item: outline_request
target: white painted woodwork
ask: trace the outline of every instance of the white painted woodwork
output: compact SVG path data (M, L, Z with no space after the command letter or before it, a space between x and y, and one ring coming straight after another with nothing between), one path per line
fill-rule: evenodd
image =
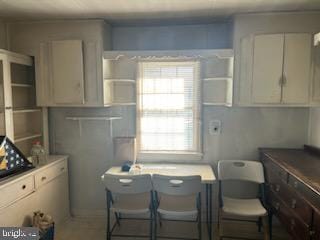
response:
M34 179L31 175L27 177L22 179L18 181L13 184L9 184L1 187L0 189L1 193L0 200L0 208L3 208L26 196L30 194L34 191Z
M66 161L62 161L49 168L45 169L44 170L39 172L34 175L35 185L36 188L38 188L44 185L60 175L65 173L67 170L67 163Z
M127 0L121 0L115 1L111 0L97 1L78 0L66 1L48 1L30 0L26 1L16 0L1 1L0 6L0 15L5 17L30 18L56 19L75 18L105 18L109 20L133 20L138 19L191 18L198 17L210 19L215 16L229 17L238 13L242 13L274 11L292 11L315 10L320 9L320 5L318 0L283 0L279 1L251 0L232 1L218 0L192 0L184 1L182 5L180 0L137 1Z
M4 122L2 133L11 139L23 153L26 157L30 156L30 152L32 145L35 140L39 140L48 152L49 148L48 137L48 124L47 109L43 108L36 108L35 103L36 94L33 76L28 75L33 71L33 62L32 57L0 49L1 73L2 90L1 94L3 98L3 112L1 117Z
M285 41L283 73L284 80L283 85L282 92L282 102L292 104L304 104L308 103L309 99L309 95L311 64L311 59L312 39L311 34L303 34L285 34Z
M10 43L10 48L29 55L35 58L37 96L37 105L46 107L49 106L58 106L79 107L84 106L103 107L103 86L102 65L103 51L111 48L110 26L101 20L85 20L53 21L26 22L12 23L8 26L11 38ZM79 92L74 88L68 88L69 85L65 82L63 91L68 92L70 99L76 99L78 103L57 103L53 94L54 84L52 72L52 48L51 43L54 41L74 41L72 40L82 41L83 71L83 95L80 103L79 98ZM58 83L58 88L62 89L62 84ZM69 62L66 67L70 64L74 66L73 62ZM59 97L55 98L59 101L62 101ZM79 70L73 74L79 74Z
M69 210L69 199L67 157L65 156L48 156L48 163L42 166L18 175L12 176L0 182L0 196L1 200L0 213L0 226L30 226L32 220L33 212L40 210L48 214L52 215L54 220L59 227L70 215ZM47 181L46 181L40 185L35 184L35 177L39 175L47 177ZM65 170L59 174L55 174L57 168L62 166L66 167ZM23 185L27 186L23 189L22 189Z
M56 104L84 104L84 83L83 60L83 56L82 41L78 40L64 40L62 41L53 41L51 44L51 68L53 88L53 97Z
M239 99L238 104L242 106L311 106L310 95L310 90L312 87L310 84L312 65L311 60L312 41L311 34L303 33L279 33L275 34L265 34L251 35L242 39L240 45L241 49L240 56L240 71L238 77L239 81L236 86Z
M254 37L254 47L253 66L252 99L253 103L264 103L268 104L275 103L280 103L281 99L281 86L282 74L283 58L284 36L283 34L272 34L270 35L258 35Z

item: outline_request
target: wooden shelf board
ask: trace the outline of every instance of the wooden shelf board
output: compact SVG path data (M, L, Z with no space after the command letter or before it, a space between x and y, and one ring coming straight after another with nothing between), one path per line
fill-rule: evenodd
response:
M228 80L232 80L232 77L213 77L211 78L203 78L203 81L217 81Z
M106 81L113 82L118 83L116 82L121 83L125 82L130 83L136 83L136 80L132 79L118 79L112 78L103 79Z
M13 83L10 85L13 87L18 87L29 88L33 88L34 86L35 85L27 84Z
M15 138L14 142L16 143L32 139L40 137L42 137L42 134L40 133L23 133L25 134L20 134L15 136L14 138Z
M13 109L13 113L28 113L35 112L39 112L42 110L39 108L15 108L17 109Z

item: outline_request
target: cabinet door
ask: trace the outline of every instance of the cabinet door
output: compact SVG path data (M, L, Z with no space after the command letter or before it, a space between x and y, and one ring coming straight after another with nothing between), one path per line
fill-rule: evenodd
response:
M285 34L284 55L283 80L283 95L282 102L290 104L303 104L308 103L309 97L310 67L311 69L311 48L312 40L310 34L304 34L299 33L295 34Z
M259 35L255 36L254 41L253 71L252 84L252 99L253 103L266 103L264 104L281 103L281 84L282 74L283 58L284 38L284 34L271 34L269 35Z
M53 41L51 44L51 68L53 92L53 98L55 104L84 104L84 82L83 59L83 54L82 41L78 40L65 40L63 41Z

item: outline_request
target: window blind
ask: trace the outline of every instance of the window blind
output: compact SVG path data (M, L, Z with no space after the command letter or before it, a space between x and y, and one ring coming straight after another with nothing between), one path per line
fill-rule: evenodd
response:
M195 61L190 62L143 62L139 63L139 70L138 103L137 112L138 146L141 152L176 153L180 152L187 153L196 153L200 152L200 107L199 76L199 62Z

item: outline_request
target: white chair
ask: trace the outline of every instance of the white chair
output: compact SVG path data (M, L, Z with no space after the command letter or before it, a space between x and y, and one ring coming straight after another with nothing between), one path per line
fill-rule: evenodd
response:
M201 239L201 176L171 176L159 175L155 174L153 177L153 185L155 194L154 198L155 214L154 213L155 221L155 239L160 238L179 239L178 237L162 236L157 236L157 215L159 218L161 228L161 220L163 216L169 217L173 217L174 221L178 221L197 222L198 232L198 239L202 240ZM182 239L189 239L187 238L179 238ZM171 221L168 218L167 221ZM190 218L191 220L186 220Z
M152 205L153 201L152 182L151 175L118 175L106 174L102 177L106 187L107 205L107 240L111 240L111 236L120 237L135 237L133 238L142 237L149 237L151 240L153 235L153 207ZM151 217L147 218L138 218L141 220L150 220L150 231L149 235L132 235L112 234L117 224L120 225L120 219L138 219L133 217L127 218L122 218L122 215L140 215L144 216L147 215ZM110 221L110 212L115 213L116 221L112 227Z
M220 234L220 226L223 220L246 221L252 222L252 220L245 220L258 218L259 231L262 223L264 228L264 239L269 240L270 238L269 230L268 225L268 213L264 205L265 200L264 193L264 181L265 183L263 166L260 162L239 160L223 160L218 162L219 191L219 197L220 203L218 225L219 239L226 238L237 238L239 237L224 236ZM252 182L257 184L260 186L259 190L260 193L258 198L247 198L243 199L224 196L223 185L223 181L234 180ZM233 218L235 217L241 217L241 220ZM224 218L223 215L229 216L228 218ZM244 239L243 237L238 239Z

